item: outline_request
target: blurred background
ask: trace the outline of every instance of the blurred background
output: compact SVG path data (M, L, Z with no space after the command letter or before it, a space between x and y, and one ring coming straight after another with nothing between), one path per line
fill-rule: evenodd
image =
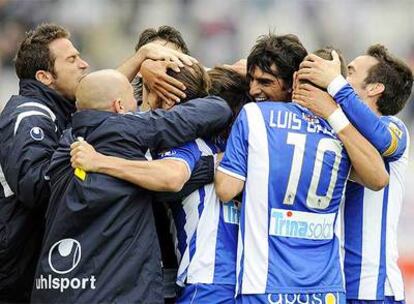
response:
M140 32L149 27L157 27L164 24L171 25L181 31L193 56L197 58L206 66L213 66L219 63L232 63L241 58L245 58L258 36L273 31L278 34L296 33L309 51L328 45L340 48L348 61L365 52L368 46L375 43L383 43L395 54L402 57L414 68L414 0L349 0L345 1L333 0L153 0L0 0L0 111L11 95L18 93L18 81L14 72L13 59L16 49L26 30L44 21L60 23L72 33L72 40L81 53L83 58L91 65L91 70L116 67L123 60L132 54ZM400 262L404 272L408 304L414 304L414 147L412 147L405 198L400 224L399 244L401 257ZM408 127L414 144L414 103L412 99L400 116Z

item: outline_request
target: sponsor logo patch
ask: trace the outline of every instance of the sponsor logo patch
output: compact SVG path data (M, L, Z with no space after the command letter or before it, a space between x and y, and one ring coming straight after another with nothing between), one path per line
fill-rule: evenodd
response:
M272 208L270 223L269 234L273 236L287 237L318 240L328 240L333 238L334 232L335 213L323 214L289 210L279 209Z

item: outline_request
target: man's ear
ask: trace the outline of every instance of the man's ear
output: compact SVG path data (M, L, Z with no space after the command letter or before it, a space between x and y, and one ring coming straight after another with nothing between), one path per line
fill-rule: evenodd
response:
M121 113L121 114L126 112L122 102L120 98L117 99L112 102L112 106L115 113Z
M51 73L47 71L42 70L38 70L35 75L36 80L37 80L45 85L49 87L50 86L53 84L54 77L53 77L52 73Z
M368 84L367 87L368 96L371 97L373 97L381 94L384 92L385 88L384 84L380 83L371 83L373 84Z

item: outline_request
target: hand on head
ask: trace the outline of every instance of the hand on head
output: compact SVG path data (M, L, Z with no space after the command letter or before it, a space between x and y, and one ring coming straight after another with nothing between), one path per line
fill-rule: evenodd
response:
M167 74L167 70L170 69L180 73L180 69L177 63L173 62L163 61L157 61L146 59L141 66L140 72L143 78L148 89L154 93L163 101L171 106L175 105L175 104L180 102L181 99L186 97L185 93L183 92L186 88L183 83L174 78Z
M308 55L300 65L300 69L297 73L299 80L305 80L309 81L318 86L323 88L327 88L330 83L339 75L341 75L341 62L339 56L334 49L331 54L332 54L333 60L326 60L314 54Z
M328 93L308 83L300 83L295 89L292 96L293 101L308 109L317 115L326 120L338 107L336 103Z

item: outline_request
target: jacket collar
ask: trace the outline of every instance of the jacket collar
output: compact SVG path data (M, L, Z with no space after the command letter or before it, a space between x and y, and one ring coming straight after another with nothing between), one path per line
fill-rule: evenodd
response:
M48 87L40 82L36 80L28 79L22 79L19 83L19 95L39 100L53 111L59 120L66 122L70 121L71 116L76 110L75 102L64 97L56 91Z
M94 129L107 119L111 117L115 117L122 114L105 111L91 110L84 110L74 113L72 120L72 125L73 133L77 136L86 136L89 132L89 131Z

